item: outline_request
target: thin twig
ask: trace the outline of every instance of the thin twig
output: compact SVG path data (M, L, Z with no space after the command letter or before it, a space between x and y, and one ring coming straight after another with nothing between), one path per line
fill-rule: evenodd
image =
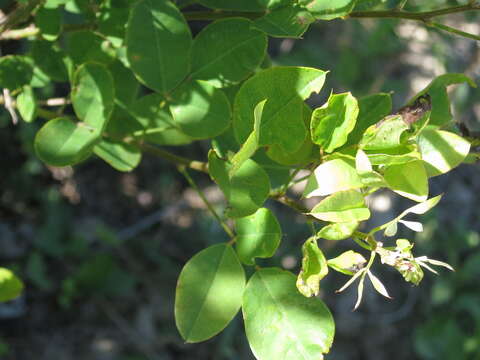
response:
M5 88L3 90L3 103L5 108L9 113L12 119L12 122L15 126L18 122L18 116L15 110L15 102L11 95L9 90Z
M144 143L139 143L135 144L143 150L147 152L162 158L178 165L183 165L191 169L202 172L208 173L208 164L204 162L192 160L187 158L176 155L157 147Z
M230 238L233 239L235 238L235 234L233 232L223 220L222 220L206 197L190 175L187 170L185 166L178 166L179 172L183 175L190 185L198 194L207 207L210 212L218 222L225 231Z

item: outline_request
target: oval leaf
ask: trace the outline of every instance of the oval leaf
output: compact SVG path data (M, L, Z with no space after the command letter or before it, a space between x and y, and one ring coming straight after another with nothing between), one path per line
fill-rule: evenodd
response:
M68 118L64 117L51 120L44 124L41 129L37 132L34 143L35 150L39 158L43 161L53 166L63 166L72 165L81 161L89 156L95 143L99 138L99 133L94 129L83 123L75 123Z
M345 144L349 134L354 128L359 111L358 102L349 92L342 94L332 94L327 103L323 107L315 109L312 115L311 130L312 141L322 147L326 152L330 153Z
M311 238L306 241L302 247L303 258L302 259L302 267L297 279L296 285L299 292L306 297L317 296L320 290L320 282L328 273L328 268L326 259L323 253L319 248L315 238Z
M254 260L256 257L263 258L268 258L273 256L279 245L282 237L282 232L278 221L272 212L266 208L260 208L253 215L235 220L235 227L237 235L236 250L241 261L245 264L250 265L254 265Z
M205 27L194 39L192 50L192 72L191 77L194 79L207 80L213 85L219 87L225 87L237 83L242 80L255 70L260 64L264 58L267 44L267 37L263 32L252 28L252 22L246 19L240 18L234 18L217 21Z
M81 120L100 133L105 128L113 110L114 104L114 84L112 76L109 72L103 65L95 63L85 63L78 68L74 75L72 94L71 93L72 104L76 114Z
M190 343L203 341L214 336L224 329L237 313L240 308L245 285L245 276L244 271L234 251L230 245L218 244L203 250L190 259L182 270L177 285L175 303L175 318L177 327L183 339Z
M271 36L285 38L298 38L302 36L308 28L309 25L315 21L315 19L309 11L298 5L290 5L270 11L266 15L255 21L255 26Z
M322 301L317 298L306 298L297 291L295 283L295 277L292 273L276 268L266 268L258 271L252 276L247 285L244 295L242 309L247 337L251 348L256 358L260 360L285 359L319 360L323 358L322 354L328 353L333 341L334 333L334 322L331 313Z
M429 128L422 131L417 140L422 159L425 163L425 167L429 177L436 176L451 170L463 162L470 150L470 143L461 137L453 133L431 128Z
M241 143L245 141L253 130L254 122L254 108L260 102L267 99L262 116L259 144L260 146L277 144L287 152L291 153L296 151L303 145L307 132L303 119L303 101L310 96L312 92L320 92L325 79L326 72L317 69L302 67L273 67L258 73L243 83L235 98L233 126L237 140Z
M335 193L329 196L323 200L313 208L310 214L316 218L325 221L347 223L366 220L370 217L370 210L366 207L364 198L362 194L355 190L348 190Z
M128 59L132 69L145 85L158 92L167 92L176 86L187 75L190 65L190 51L192 40L190 30L183 16L173 4L167 0L158 1L146 0L140 0L132 9L127 26L126 42Z
M94 153L108 163L114 168L119 171L131 171L139 164L141 157L141 152L137 146L121 142L116 142L109 139L104 139L94 147Z
M189 136L196 139L204 139L214 137L222 133L230 125L231 115L230 105L228 99L221 90L204 81L193 81L182 86L171 95L173 99L170 104L170 110L175 122L184 133Z
M20 88L26 85L30 84L33 76L33 69L31 65L26 56L13 56L9 55L0 58L0 88L6 88L12 91Z
M426 171L422 161L412 161L405 164L388 166L384 172L384 177L388 185L388 187L400 195L415 201L420 202L427 200L428 194L428 179Z
M23 289L23 284L19 278L15 274L9 270L4 268L0 268L0 302L4 302L9 301L14 299L20 295Z
M310 176L303 195L306 197L319 196L324 196L341 191L360 188L364 186L355 168L354 161L350 161L342 159L333 159L335 160L328 161L320 165L315 169L313 174Z

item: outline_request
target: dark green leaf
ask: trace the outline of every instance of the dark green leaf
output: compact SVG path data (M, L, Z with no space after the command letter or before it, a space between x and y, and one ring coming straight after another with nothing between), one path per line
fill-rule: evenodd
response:
M138 165L141 159L141 152L137 146L120 142L116 142L108 139L104 139L94 147L94 153L108 163L114 168L119 171L131 171Z
M115 50L107 40L98 34L92 31L84 30L82 31L76 31L68 34L66 47L68 54L75 64L78 65L88 62L95 62L107 65L111 63L115 58Z
M255 26L271 36L285 38L298 38L302 36L308 28L310 24L316 20L311 14L311 13L304 8L298 5L291 5L275 9L267 13L266 15L255 21Z
M240 18L234 18L217 21L205 27L194 39L192 50L192 78L209 81L213 85L219 87L225 87L240 82L255 70L260 64L264 58L267 44L267 36L262 32L252 28L252 22L246 19Z
M203 5L210 8L227 10L238 11L251 11L255 12L262 11L266 9L273 9L284 5L288 5L292 3L292 0L242 0L241 2L237 0L199 0L198 2Z
M186 76L190 68L190 54L192 40L190 30L183 16L170 1L139 0L133 8L127 26L126 42L128 59L132 69L143 83L147 86L162 93L167 92L179 84Z
M203 250L190 259L184 267L180 275L177 285L175 303L175 318L178 330L185 341L190 343L204 341L214 336L224 329L233 318L240 308L245 285L245 278L244 271L234 251L230 245L218 244Z
M61 9L57 8L53 8L41 7L37 12L35 16L35 23L40 31L41 36L45 39L49 41L55 41L58 37L61 31L61 26L62 16Z
M12 91L19 89L25 85L29 85L32 80L33 74L33 69L30 62L26 56L20 56L22 55L15 56L9 55L0 58L0 88L6 88Z
M43 40L37 40L33 42L31 50L35 65L49 77L54 81L65 82L69 80L69 68L72 69L72 61L56 44Z

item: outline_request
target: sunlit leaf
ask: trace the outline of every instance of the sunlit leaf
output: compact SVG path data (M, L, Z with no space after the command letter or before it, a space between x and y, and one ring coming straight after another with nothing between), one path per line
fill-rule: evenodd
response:
M322 354L328 353L333 341L334 331L334 321L328 309L319 298L306 298L297 291L295 284L295 276L289 272L276 268L265 268L257 271L250 279L245 290L242 308L247 337L251 348L256 358L260 360L286 359L286 355L290 359L318 360L323 359Z
M0 302L4 302L9 301L14 299L20 295L24 287L23 283L21 281L13 272L9 270L4 268L0 268Z
M177 327L183 339L188 343L204 341L214 336L224 329L237 313L241 306L243 293L245 286L245 276L244 271L231 245L219 244L204 249L189 260L182 270L177 284L175 302L175 319Z
M310 214L316 218L324 221L348 223L357 221L362 221L368 219L370 216L370 212L365 203L363 195L359 192L355 190L350 190L346 191L341 191L333 194L324 199L311 210Z
M318 246L316 238L312 237L306 241L302 247L302 252L303 256L302 261L302 266L299 275L298 274L296 285L299 292L306 297L309 297L318 295L320 288L320 282L328 273L328 269L327 262L323 253Z
M266 208L260 208L251 216L240 218L235 221L235 229L237 234L236 249L240 260L247 265L254 265L254 260L256 257L263 258L268 258L273 256L279 245L282 237L282 232L278 221L272 212Z

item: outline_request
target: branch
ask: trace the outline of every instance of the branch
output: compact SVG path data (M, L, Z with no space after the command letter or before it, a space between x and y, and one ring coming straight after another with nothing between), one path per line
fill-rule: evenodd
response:
M38 5L44 2L44 0L31 0L23 4L19 4L17 8L13 12L8 15L6 20L0 27L0 37L7 30L15 26L24 21L28 18Z
M424 12L411 12L394 10L378 11L361 11L353 12L346 16L348 18L392 18L413 20L425 22L435 17L442 16L450 14L457 13L480 10L480 6L473 3L468 3L470 4L430 11Z
M208 173L208 164L204 162L192 160L187 158L176 155L155 146L150 145L145 143L135 143L135 141L129 141L137 146L141 149L147 152L169 161L178 165L183 165L191 169L202 172Z
M22 29L16 29L5 31L2 33L0 33L0 40L18 40L20 39L38 35L40 33L40 29L33 24L30 25ZM95 25L88 23L82 24L64 24L61 29L65 32L71 32L85 30L95 30Z

